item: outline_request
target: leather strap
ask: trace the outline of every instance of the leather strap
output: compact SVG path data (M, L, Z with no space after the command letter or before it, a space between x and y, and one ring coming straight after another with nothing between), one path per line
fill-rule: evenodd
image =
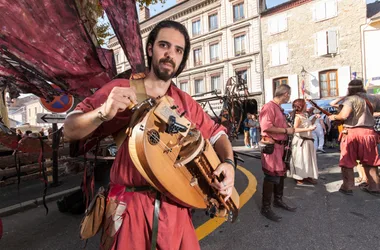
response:
M144 79L136 79L138 80L131 79L130 82L130 87L134 87L136 90L136 94L137 102L139 103L147 99L148 97L146 93L146 91L144 83ZM118 150L122 144L127 137L128 135L127 130L130 126L130 125L133 121L131 120L129 124L118 133L114 139L114 140Z
M140 186L138 187L127 187L125 188L125 192L137 192L152 191L156 191L156 195L154 206L153 222L152 229L152 233L151 250L155 250L156 249L158 233L159 213L160 213L161 201L161 196L160 192L157 191L151 186Z
M155 189L151 186L139 186L137 187L127 187L125 188L125 192L138 192L151 191L155 191Z
M373 115L374 111L373 107L371 103L368 99L367 97L362 96L362 97L365 101L367 105L367 106L369 109L372 115Z
M156 250L157 241L158 231L159 214L160 210L161 202L161 194L158 192L157 191L154 207L153 223L152 230L152 235L151 250Z

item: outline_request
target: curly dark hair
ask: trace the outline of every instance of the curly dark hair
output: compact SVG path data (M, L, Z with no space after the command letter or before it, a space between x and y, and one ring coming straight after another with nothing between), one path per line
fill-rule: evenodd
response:
M148 55L148 45L150 44L153 46L159 32L162 28L173 28L177 30L184 36L185 42L185 46L182 60L177 71L174 76L175 77L179 75L183 70L185 68L186 62L188 58L190 50L190 40L189 35L186 28L180 23L173 21L169 20L165 20L158 23L149 34L146 44L146 48L145 48L148 61L148 65L149 69L151 68L152 58L152 57Z

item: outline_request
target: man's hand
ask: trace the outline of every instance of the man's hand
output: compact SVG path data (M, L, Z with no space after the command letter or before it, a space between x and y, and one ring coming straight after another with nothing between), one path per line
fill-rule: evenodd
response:
M221 163L214 172L214 176L218 176L219 177L222 173L224 177L224 179L220 182L216 179L218 178L214 178L214 182L211 185L217 189L220 193L220 194L225 195L225 199L224 200L226 201L231 197L234 186L235 172L234 168L231 164L227 163Z
M128 87L114 87L108 97L105 103L100 107L100 111L104 117L108 120L110 120L115 117L118 112L121 112L125 110L133 104L137 104L137 99L134 87L126 88Z

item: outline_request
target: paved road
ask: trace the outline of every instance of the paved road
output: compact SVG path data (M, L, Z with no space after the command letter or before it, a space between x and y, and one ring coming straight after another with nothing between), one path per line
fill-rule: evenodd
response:
M256 176L258 183L258 191L242 208L237 222L233 224L229 223L224 223L201 241L201 248L205 250L234 249L290 249L294 250L315 249L343 249L348 250L371 249L380 249L380 198L372 196L359 190L355 190L354 196L345 196L337 191L341 182L338 164L339 152L330 152L317 155L320 175L319 183L315 186L296 186L293 180L286 179L285 195L288 202L298 206L297 212L293 213L276 209L275 211L283 217L282 223L275 223L267 220L259 214L262 177L260 161L252 158L243 157L245 161L243 167L251 172ZM15 250L53 249L62 250L81 249L83 244L78 237L78 226L82 217L58 212L54 203L49 204L50 212L46 217L43 206L3 218L5 233L3 238L0 242L0 249ZM243 192L248 184L248 178L239 170L236 177L237 189L239 193ZM208 220L203 211L197 211L194 215L194 226L198 227ZM87 249L98 249L98 237L88 241Z

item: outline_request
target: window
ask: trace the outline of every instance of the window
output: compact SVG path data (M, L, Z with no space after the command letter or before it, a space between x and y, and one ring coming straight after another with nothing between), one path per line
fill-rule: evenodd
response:
M329 71L320 72L319 76L320 90L320 94L321 98L338 96L338 88L337 71L335 70L327 70Z
M28 109L29 113L29 117L31 117L31 109Z
M274 34L282 32L287 30L287 16L286 14L282 14L273 17L268 20L268 30L270 34Z
M212 14L214 15L210 15L209 18L209 31L210 31L214 30L218 28L218 15L216 14Z
M283 77L279 78L273 79L273 97L276 89L276 88L282 84L288 84L288 78L286 77Z
M211 91L216 90L221 88L220 83L220 77L219 75L217 76L212 76L211 79Z
M244 18L244 4L243 2L238 4L237 4L233 6L233 20L236 21L240 20Z
M37 114L37 107L35 107L35 117Z
M219 48L218 44L213 44L211 45L210 46L210 63L214 62L219 60L218 53L218 48Z
M194 82L194 86L195 94L198 94L203 92L203 80L201 79L196 79Z
M180 85L180 89L185 92L188 92L188 82L181 82Z
M243 81L247 82L247 70L239 70L235 72L235 74L237 77L238 81L245 80Z
M337 31L333 30L329 30L331 31L322 31L317 33L316 40L317 55L320 56L334 54L338 53L337 52Z
M314 20L317 21L325 20L333 17L337 16L337 1L335 0L329 0L327 1L321 1L316 3L314 10Z
M120 59L119 57L119 53L118 53L116 54L115 55L115 63L118 64Z
M202 59L201 61L202 53L202 49L198 48L200 49L195 49L194 52L194 66L197 66L202 65Z
M288 63L288 46L286 42L281 42L283 43L273 44L271 47L271 66L276 66L286 64Z
M246 53L245 48L245 34L243 35L241 35L234 38L235 55L236 56L244 55Z
M200 19L198 20L193 22L192 25L192 32L193 36L196 36L201 34L201 26Z

